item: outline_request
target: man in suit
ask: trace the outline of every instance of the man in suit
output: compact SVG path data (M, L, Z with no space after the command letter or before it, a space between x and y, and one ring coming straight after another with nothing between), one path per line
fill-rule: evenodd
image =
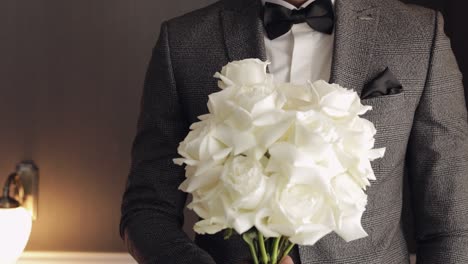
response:
M221 234L197 236L194 244L182 230L183 214L186 195L176 189L184 179L184 170L172 163L178 144L187 134L189 124L197 121L197 117L207 112L206 104L208 95L218 90L213 74L230 61L248 58L271 59L269 70L274 76L283 81L300 81L313 78L322 78L357 91L364 103L374 108L363 116L374 123L377 129L375 148L386 147L385 157L372 163L377 179L367 191L369 201L362 222L368 237L347 243L334 234L330 234L313 246L297 246L290 255L295 263L376 263L408 263L408 252L401 225L403 183L406 176L411 190L411 202L415 217L415 233L418 244L417 254L419 263L468 263L468 124L461 77L448 40L443 31L443 20L440 14L429 9L405 4L395 0L331 0L289 1L289 6L281 0L222 0L207 7L164 22L149 66L145 84L137 132L132 153L132 166L122 204L121 232L133 256L141 263L213 264L218 263L237 264L249 256L248 250L238 236L225 241ZM309 11L301 11L306 5L313 5ZM278 26L289 18L290 24ZM310 20L305 13L312 14Z

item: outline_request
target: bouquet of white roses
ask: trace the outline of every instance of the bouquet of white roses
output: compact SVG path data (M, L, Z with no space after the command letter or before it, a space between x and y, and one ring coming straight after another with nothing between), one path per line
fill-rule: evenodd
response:
M185 164L186 179L178 188L193 195L193 201L187 206L203 219L196 223L194 229L199 234L212 234L225 230L240 234L249 247L254 263L277 264L282 257L287 255L294 245L312 245L331 232L335 232L345 240L350 241L367 236L361 225L361 218L367 203L367 196L364 191L375 177L369 161L383 156L385 149L373 149L376 130L371 122L360 117L372 107L362 105L356 92L322 81L300 85L285 83L275 83L272 76L266 72L267 63L254 58L230 63L214 76L219 79L220 91L209 95L208 107L209 113L199 117L200 121L191 125L191 130L177 150L182 157L174 160L177 165Z

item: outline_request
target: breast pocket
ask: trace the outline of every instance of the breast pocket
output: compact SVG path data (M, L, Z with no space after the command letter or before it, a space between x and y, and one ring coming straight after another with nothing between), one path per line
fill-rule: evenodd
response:
M401 93L389 95L380 96L372 98L360 100L363 105L372 106L372 110L366 113L366 115L380 115L397 110L401 109L405 107L406 97L405 92L401 92Z

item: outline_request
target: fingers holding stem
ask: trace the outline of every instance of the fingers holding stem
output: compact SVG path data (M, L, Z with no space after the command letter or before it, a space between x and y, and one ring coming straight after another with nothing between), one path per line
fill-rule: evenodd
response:
M292 243L288 240L287 242L286 240L286 244L287 246L283 254L282 258L284 258L289 255L289 254L295 245L296 244Z

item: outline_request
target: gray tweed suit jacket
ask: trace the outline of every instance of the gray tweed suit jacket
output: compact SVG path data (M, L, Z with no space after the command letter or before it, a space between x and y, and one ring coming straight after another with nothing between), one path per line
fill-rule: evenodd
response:
M366 99L363 104L372 105L374 110L363 116L377 125L376 147L387 147L386 156L372 163L377 179L368 190L369 202L362 221L369 234L367 238L348 243L332 233L314 245L297 247L293 253L296 263L308 264L315 263L408 263L407 245L402 230L402 209L403 185L406 176L411 190L411 202L415 217L415 234L418 244L418 262L431 264L468 263L468 134L467 115L461 77L448 40L443 31L443 23L441 15L431 10L404 4L395 0L336 0L336 15L335 42L331 81L360 92L365 84L388 66L403 86L403 93ZM207 96L218 90L213 74L230 61L253 57L266 59L263 37L263 29L259 15L261 8L261 0L222 0L209 6L163 23L147 74L137 132L132 153L132 165L122 205L121 234L125 239L131 253L140 263L175 264L234 264L249 256L248 250L237 236L225 242L220 235L198 236L194 244L182 231L183 213L186 195L176 189L184 178L184 170L172 163L178 144L187 134L189 124L198 121L196 117L207 112Z

